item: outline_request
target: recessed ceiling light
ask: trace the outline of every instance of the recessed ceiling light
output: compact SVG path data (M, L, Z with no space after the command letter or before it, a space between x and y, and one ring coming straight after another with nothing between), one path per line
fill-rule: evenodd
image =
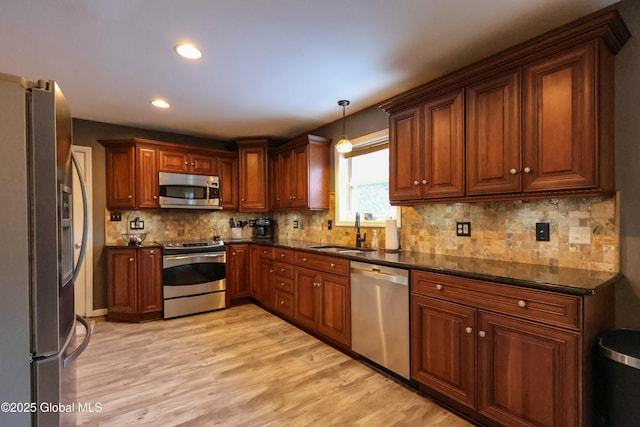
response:
M151 104L156 107L159 108L165 109L170 107L170 105L169 103L162 99L155 99L151 101Z
M185 43L177 45L174 49L177 53L182 56L189 59L199 59L202 55L201 51L192 44Z

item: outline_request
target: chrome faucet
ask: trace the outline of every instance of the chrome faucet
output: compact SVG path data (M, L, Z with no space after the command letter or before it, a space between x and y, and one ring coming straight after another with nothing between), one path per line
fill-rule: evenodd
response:
M356 212L355 226L356 228L356 240L355 244L356 248L360 248L362 247L362 243L366 241L366 233L364 233L364 237L361 238L360 229L360 217L359 212Z

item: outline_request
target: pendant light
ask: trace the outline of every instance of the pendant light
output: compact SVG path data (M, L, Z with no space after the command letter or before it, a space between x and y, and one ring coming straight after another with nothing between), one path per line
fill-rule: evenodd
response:
M336 147L337 152L342 153L347 153L352 151L352 145L348 138L347 139L345 128L346 130L346 124L345 107L349 105L351 101L345 100L338 101L338 106L342 106L343 110L343 129L342 138L337 142Z

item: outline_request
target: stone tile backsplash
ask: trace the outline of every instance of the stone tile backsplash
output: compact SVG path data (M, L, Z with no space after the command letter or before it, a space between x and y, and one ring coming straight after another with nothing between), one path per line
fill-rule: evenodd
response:
M619 230L616 198L567 199L507 201L480 203L427 204L413 207L403 207L400 231L400 245L402 250L525 263L603 271L619 271ZM122 222L110 222L109 211L105 212L105 240L108 244L121 241L120 233L126 233L129 221L137 216L144 221L149 240L208 240L216 233L226 240L230 239L229 219L246 220L257 218L260 214L248 214L226 211L200 212L172 210L151 212L145 211L122 212ZM335 220L333 195L330 196L330 211L273 213L269 214L277 222L276 235L281 239L291 239L351 245L355 242L355 227L337 227L327 230L327 220ZM550 222L550 242L535 241L535 222ZM471 237L456 237L455 227L458 221L471 221ZM377 228L381 248L384 248L384 228ZM250 238L254 230L247 226L243 231L243 238ZM373 228L365 228L370 243ZM293 220L298 220L299 228L293 229Z

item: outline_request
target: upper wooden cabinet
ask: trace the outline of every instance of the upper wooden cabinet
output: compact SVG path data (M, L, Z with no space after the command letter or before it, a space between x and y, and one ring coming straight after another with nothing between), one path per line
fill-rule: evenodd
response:
M193 152L186 150L180 150L173 149L169 150L160 150L159 155L160 160L158 170L164 172L184 173L204 175L214 176L218 174L218 160L216 156L198 152Z
M270 158L271 169L270 173L271 189L271 207L275 210L303 210L307 209L314 210L329 209L329 168L330 146L331 140L321 137L307 134L296 138L272 150Z
M390 199L393 204L410 204L431 201L465 201L574 196L610 195L614 190L614 56L631 36L616 10L605 10L586 17L400 95L381 106L390 116Z
M221 207L231 209L238 209L238 199L237 153L228 151L210 150L136 138L98 141L106 148L106 171L107 209L159 209L159 194L158 172L186 173L208 175L220 175Z
M460 196L464 195L464 91L457 91L433 98L418 107L392 115L390 121L390 166L390 201L397 201Z
M236 141L239 148L239 211L244 212L266 212L269 210L268 199L268 168L267 151L268 141L265 139L256 139L254 140L246 140Z

